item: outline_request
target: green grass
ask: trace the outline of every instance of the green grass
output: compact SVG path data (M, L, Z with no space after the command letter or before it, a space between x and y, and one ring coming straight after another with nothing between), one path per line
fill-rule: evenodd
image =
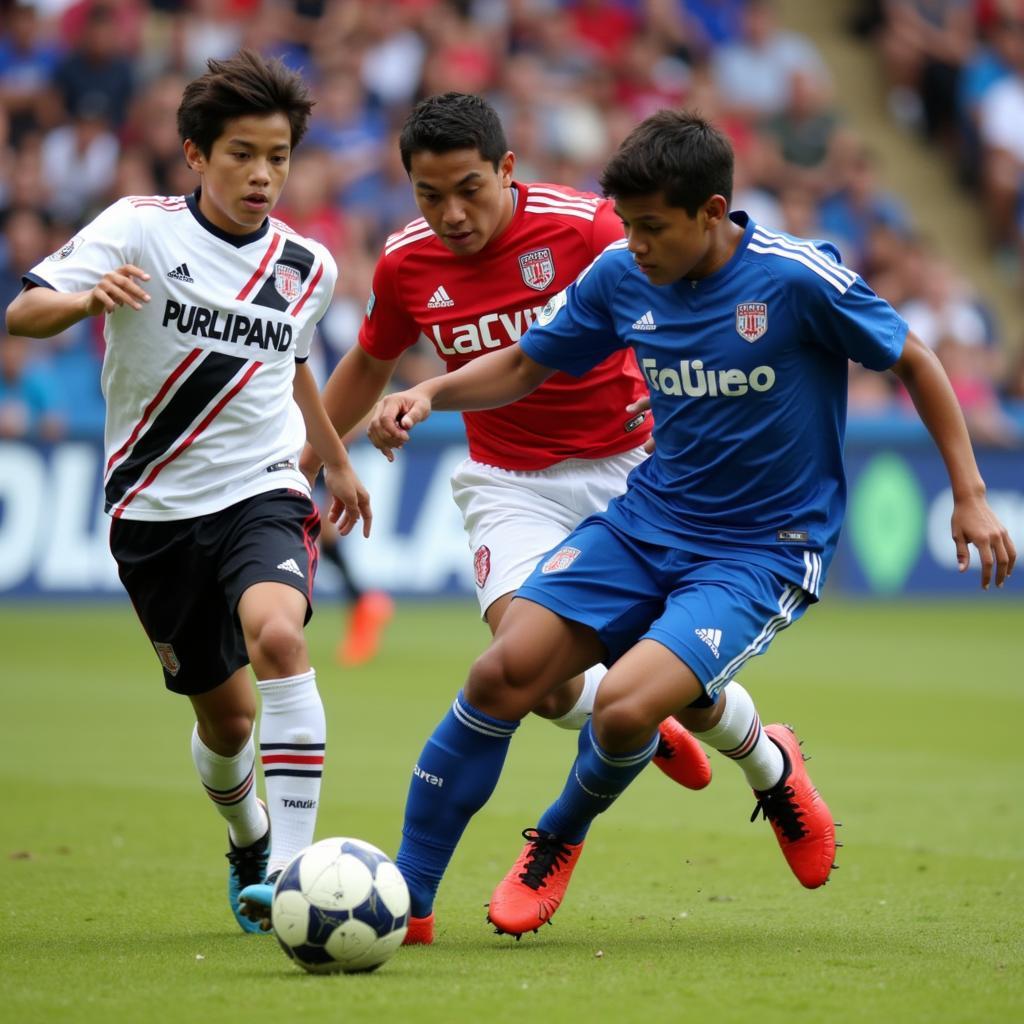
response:
M753 801L736 768L718 757L712 786L696 795L676 788L655 770L647 771L594 830L555 926L516 944L485 927L483 904L519 849L520 835L556 793L573 754L575 737L533 719L521 728L495 796L470 826L439 895L437 945L404 950L373 976L312 977L293 968L272 939L238 933L226 906L223 826L198 789L189 756L190 708L162 691L156 661L128 608L119 605L87 611L46 606L0 607L0 779L3 814L0 820L0 1022L243 1021L300 1024L315 1021L651 1022L995 1022L1024 1016L1024 845L1020 729L1024 711L1021 604L994 596L958 605L862 605L825 602L743 675L766 720L791 720L805 738L813 776L843 827L839 870L825 890L806 892L790 875L765 822L748 823ZM331 663L338 615L324 603L308 629L329 721L328 763L318 835L350 834L396 850L410 765L487 638L469 605L401 605L383 654L370 667L345 673Z

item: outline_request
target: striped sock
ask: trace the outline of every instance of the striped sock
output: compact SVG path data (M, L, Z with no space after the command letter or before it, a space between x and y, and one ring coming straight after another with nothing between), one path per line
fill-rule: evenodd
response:
M220 815L227 821L231 841L238 847L250 846L265 835L268 824L266 816L256 797L254 778L255 746L251 735L242 751L232 757L222 756L209 749L200 738L197 724L193 729L191 739L192 758L207 794Z
M772 788L781 778L785 765L781 751L763 730L756 708L751 697L742 685L731 679L722 690L719 699L725 701L725 708L719 721L711 730L693 733L702 742L712 747L738 764L752 788L761 791Z
M326 730L324 710L316 684L315 672L311 668L307 673L281 679L257 681L262 700L259 733L260 752L271 824L271 847L267 873L283 868L294 855L313 842L324 761Z

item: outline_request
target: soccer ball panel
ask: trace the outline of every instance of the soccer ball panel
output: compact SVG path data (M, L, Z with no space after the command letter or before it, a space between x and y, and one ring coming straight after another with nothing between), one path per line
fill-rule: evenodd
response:
M300 852L285 868L276 884L272 906L272 922L278 939L287 954L302 967L313 973L370 971L386 961L401 945L408 927L409 897L407 886L398 869L382 851L365 841L348 838L324 839Z

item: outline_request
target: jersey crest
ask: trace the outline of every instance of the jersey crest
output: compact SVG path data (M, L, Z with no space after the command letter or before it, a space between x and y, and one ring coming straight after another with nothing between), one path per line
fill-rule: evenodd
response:
M764 335L767 329L767 304L762 302L746 302L736 305L736 330L743 339L750 343L754 343Z
M289 304L299 297L301 285L301 274L297 268L278 262L274 268L274 281L275 289Z
M476 584L478 588L482 588L485 584L489 576L491 566L490 557L490 551L487 545L481 545L474 554L474 571Z
M544 247L520 255L518 259L524 284L537 291L543 291L551 284L555 275L555 268L551 248Z
M546 560L540 571L544 574L548 574L566 569L578 558L581 553L580 549L570 546L565 546L558 550L556 553Z

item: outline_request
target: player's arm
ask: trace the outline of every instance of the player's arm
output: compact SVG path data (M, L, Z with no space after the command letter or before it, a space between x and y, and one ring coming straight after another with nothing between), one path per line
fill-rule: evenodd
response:
M45 338L58 334L87 317L114 312L118 307L125 306L138 310L149 300L149 296L138 282L149 280L149 274L135 265L125 264L105 274L92 289L74 292L65 292L30 284L11 302L6 311L6 326L9 334L33 338Z
M987 503L985 485L977 466L964 417L944 369L935 354L913 333L908 332L900 358L891 368L907 389L922 420L935 442L946 466L953 494L952 534L956 547L960 572L969 567L969 545L974 544L980 555L982 588L987 589L994 574L996 585L1000 588L1014 567L1016 555L1015 547L1006 529L998 520Z
M400 357L388 360L375 358L357 342L341 359L325 385L321 398L324 409L338 436L344 438L354 431L370 412L388 384ZM301 469L308 479L314 480L322 465L322 461L312 445L307 443L300 459Z
M338 534L347 535L362 518L364 538L369 536L372 523L372 514L369 495L355 473L341 439L332 424L322 403L316 381L307 363L296 364L293 394L304 420L309 444L324 467L325 483L333 498L329 519L337 524Z
M520 344L516 344L474 359L456 371L431 378L411 389L389 395L379 401L373 411L367 431L370 441L392 462L394 457L393 449L402 447L408 440L410 430L428 417L432 410L471 411L501 407L515 402L536 389L556 371L527 356Z

